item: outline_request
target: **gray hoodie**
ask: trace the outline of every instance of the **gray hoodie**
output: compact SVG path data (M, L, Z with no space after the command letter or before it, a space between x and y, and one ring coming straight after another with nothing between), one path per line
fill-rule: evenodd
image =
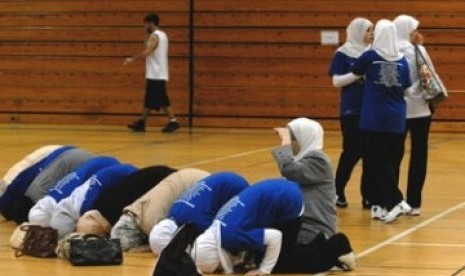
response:
M41 172L38 174L29 187L25 192L25 196L29 197L34 203L41 199L47 194L49 189L53 187L58 181L66 175L74 170L79 166L94 156L95 155L83 149L75 148L77 149L72 149L62 154L58 157Z
M328 238L336 233L336 217L337 217L335 204L336 198L333 170L331 162L328 156L321 150L313 150L309 152L301 159L296 161L293 156L291 146L287 145L274 149L272 153L278 165L282 176L288 179L299 183L304 197L305 205L305 210L302 216L302 224L298 236L297 243L302 244L308 244L321 232Z

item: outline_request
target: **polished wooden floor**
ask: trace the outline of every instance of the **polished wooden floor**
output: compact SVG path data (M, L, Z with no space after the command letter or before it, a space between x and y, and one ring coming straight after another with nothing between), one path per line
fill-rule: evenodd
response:
M432 133L430 141L430 156L428 176L424 194L424 204L421 217L402 217L393 224L388 225L369 219L369 212L361 210L358 188L361 166L357 166L348 187L349 208L339 211L338 228L349 236L358 257L358 268L352 272L330 272L334 275L465 275L465 177L465 134L449 133ZM0 174L3 175L10 166L34 149L47 144L72 144L100 154L111 155L140 167L155 164L167 164L177 168L186 167L195 167L213 171L231 170L243 174L251 182L279 175L269 151L279 142L272 130L204 129L184 129L174 134L161 134L158 129L151 129L146 133L129 133L123 127L31 125L20 125L0 124L0 143L1 147ZM28 257L15 258L7 243L15 225L10 222L0 222L0 275L77 275L82 276L105 275L151 275L155 259L151 254L126 254L123 266L114 267L73 267L64 261L53 259L40 259ZM341 139L338 131L325 133L325 147L336 166L341 146ZM400 185L405 186L406 166L404 161ZM409 158L408 149L405 158Z

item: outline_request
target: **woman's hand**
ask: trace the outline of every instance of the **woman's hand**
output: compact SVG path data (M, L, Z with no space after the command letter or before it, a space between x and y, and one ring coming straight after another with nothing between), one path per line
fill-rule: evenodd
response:
M125 59L124 62L124 66L126 66L134 61L134 58L130 57L129 57Z
M281 140L281 145L287 145L291 144L291 140L289 130L288 128L278 127L279 128L274 128L274 129L278 134Z
M263 272L258 269L254 270L252 270L246 273L245 276L261 276L270 275L268 274Z

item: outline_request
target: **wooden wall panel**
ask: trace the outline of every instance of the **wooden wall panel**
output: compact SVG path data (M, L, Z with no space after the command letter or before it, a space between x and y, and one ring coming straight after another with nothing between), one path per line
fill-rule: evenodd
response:
M465 73L462 69L465 58L465 6L462 1L412 0L379 1L359 0L327 0L323 1L283 0L193 0L194 30L194 88L193 117L195 126L221 126L224 119L232 127L263 127L262 122L281 122L297 116L309 116L335 122L326 125L338 127L339 91L332 87L327 71L336 47L320 45L320 30L338 30L341 42L345 40L345 26L354 17L363 16L375 21L381 18L392 18L401 13L407 13L417 17L421 22L420 27L426 38L426 45L436 67L450 91L450 100L436 112L435 119L450 122L465 121ZM143 18L150 11L159 12L162 25L170 37L170 81L168 86L175 112L184 120L189 114L189 20L190 0L168 0L96 1L68 0L62 1L26 0L22 1L0 1L0 121L9 121L22 115L22 122L43 122L48 114L52 117L62 113L61 119L51 118L52 122L71 122L120 123L140 111L145 83L143 60L126 67L122 66L123 58L142 50L144 37Z
M0 108L1 118L14 122L46 122L75 123L80 121L84 123L121 122L125 118L128 123L141 111L145 82L144 61L138 61L128 66L123 66L124 58L143 50L145 33L143 20L147 13L154 11L159 12L161 24L168 34L170 41L170 80L168 90L171 96L174 109L182 119L187 115L189 107L188 61L189 37L189 2L184 0L130 1L4 1L0 2L0 75L1 79Z
M341 42L345 41L345 26L354 18L358 16L366 17L375 22L382 18L392 18L402 13L408 13L416 17L421 21L420 28L426 38L426 45L444 82L450 90L450 100L438 110L435 116L436 120L461 120L465 118L464 101L465 73L462 69L465 56L465 36L463 12L465 8L462 1L348 1L338 0L316 1L289 0L251 1L243 0L231 1L195 0L195 98L194 109L197 115L202 117L201 122L215 125L214 120L223 120L227 118L256 118L250 121L242 120L253 124L257 118L275 118L309 116L324 119L338 119L339 91L334 88L328 75L329 64L337 47L320 45L320 30L338 30Z
M134 63L129 66L123 66L123 59L119 57L56 57L52 59L49 57L21 57L5 56L0 64L0 69L3 72L13 71L36 72L58 72L81 73L105 73L136 74L142 75L142 80L145 73L145 67L143 61ZM177 75L184 75L188 69L188 63L187 59L179 57L172 57L170 60L170 73Z
M184 0L158 0L154 1L144 0L133 0L129 1L121 0L102 0L96 1L90 0L84 1L80 0L74 1L52 1L34 0L32 1L8 1L0 2L0 11L12 13L24 13L53 12L57 13L80 12L118 12L129 11L133 12L168 11L180 11L187 12L189 8L189 2Z
M38 88L33 86L7 86L2 88L0 99L2 103L2 111L8 113L14 114L33 113L58 113L67 114L71 113L112 114L124 114L133 115L140 112L142 104L143 90L135 86L109 87L61 87L55 86ZM188 109L188 96L184 88L173 87L169 86L174 109L181 111L178 113L186 115L183 111Z
M49 12L45 13L35 13L31 14L19 13L14 13L0 14L0 27L13 26L17 27L22 26L50 26L97 27L95 26L105 27L123 26L140 27L147 12L133 12L129 11L111 12L106 11L100 12L84 12L53 13ZM186 17L186 12L160 12L161 24L168 26L184 27L188 25L188 17Z
M337 116L336 108L335 104L339 96L337 92L326 89L321 89L315 88L311 89L293 88L289 89L279 88L250 88L246 87L230 88L224 89L215 87L199 89L196 94L198 98L195 107L196 114L200 116L237 117L269 117L273 118L309 116L324 118L333 118ZM314 96L319 100L311 100L308 96ZM239 105L245 107L241 109L235 108Z
M221 1L213 0L195 0L195 10L203 12L214 12L235 11L239 12L260 11L276 11L297 12L304 11L327 12L351 12L361 14L373 12L389 12L393 13L404 12L420 12L424 13L437 12L448 12L459 13L465 11L465 7L461 0L444 1L438 0L407 0L376 1L364 0L323 0L317 1L295 0L255 0L257 1L241 0L229 1L225 0Z
M354 12L340 11L264 11L258 10L252 11L236 12L228 10L220 12L200 12L196 17L196 26L207 27L244 27L248 28L259 27L277 27L275 28L296 27L333 27L337 28L341 27L341 22L349 22L354 18L360 15L359 11ZM422 13L415 11L408 13L416 17L421 23L421 28L462 28L465 23L465 18L451 11ZM374 21L383 18L395 18L399 13L398 11L394 12L378 11L376 12L364 12L364 15Z
M26 41L22 42L12 41L0 43L0 56L21 56L58 57L62 56L85 57L118 57L123 58L129 55L128 53L136 53L141 50L142 42L112 42L104 41L88 42L84 41L78 42L52 42L48 41L40 42L34 42ZM187 59L188 55L188 44L185 42L171 42L169 51L170 53L170 57L183 57Z
M78 42L82 41L89 42L102 42L111 41L126 42L143 41L145 35L143 28L112 27L113 28L82 28L58 27L52 28L32 27L30 28L18 28L0 29L0 37L7 41L16 41L33 42L37 41L42 42L46 41L73 42ZM170 34L169 39L173 42L187 42L188 33L185 28L168 28L170 27L164 29Z

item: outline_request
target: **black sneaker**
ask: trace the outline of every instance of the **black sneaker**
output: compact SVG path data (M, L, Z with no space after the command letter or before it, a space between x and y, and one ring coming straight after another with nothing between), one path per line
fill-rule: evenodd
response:
M347 208L348 206L348 204L344 195L338 195L337 197L336 206L340 208Z
M127 125L128 128L135 132L145 132L145 121L141 119L136 121L135 121L131 124Z
M179 123L175 121L173 122L169 122L161 131L165 133L169 133L174 132L181 127Z

